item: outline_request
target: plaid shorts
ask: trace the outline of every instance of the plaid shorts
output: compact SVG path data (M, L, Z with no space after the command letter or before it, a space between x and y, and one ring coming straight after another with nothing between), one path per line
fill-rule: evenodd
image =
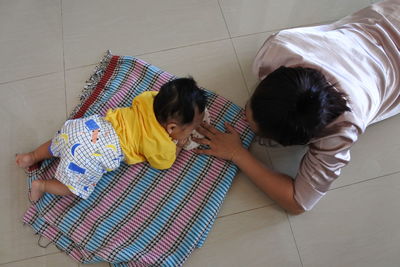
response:
M110 122L107 121L98 115L94 115L89 117L72 120L68 120L52 140L50 148L50 152L56 157L61 158L55 174L55 178L67 186L70 190L74 194L85 199L91 194L98 181L105 172L118 168L123 157L118 137Z

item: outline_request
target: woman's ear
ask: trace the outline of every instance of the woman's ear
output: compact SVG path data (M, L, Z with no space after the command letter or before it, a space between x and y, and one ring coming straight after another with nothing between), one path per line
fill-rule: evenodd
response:
M172 134L172 133L176 127L177 125L177 124L173 122L170 122L166 124L166 128L165 126L167 132L169 133L167 134Z

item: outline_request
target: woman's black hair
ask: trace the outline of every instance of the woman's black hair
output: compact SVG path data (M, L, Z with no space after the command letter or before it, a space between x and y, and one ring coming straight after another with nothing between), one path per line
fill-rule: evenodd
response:
M166 123L171 119L175 119L182 125L190 123L194 120L195 110L197 106L199 114L203 112L205 108L207 99L205 93L205 91L199 88L193 78L189 77L190 78L180 78L172 80L162 85L160 90L154 100L153 108L157 119L159 123Z
M260 82L250 100L250 105L253 115L253 119L256 123L259 129L259 135L272 139L284 146L306 144L313 138L319 136L327 125L343 113L351 109L347 106L346 95L336 90L334 86L328 82L323 74L319 71L311 68L293 67L281 67L271 73Z

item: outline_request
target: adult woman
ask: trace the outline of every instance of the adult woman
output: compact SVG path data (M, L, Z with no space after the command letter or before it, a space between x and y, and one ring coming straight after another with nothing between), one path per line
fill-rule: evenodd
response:
M259 135L273 139L283 145L307 144L309 149L303 158L297 174L294 180L289 176L270 170L263 165L241 146L237 133L231 126L227 125L227 133L220 132L206 124L199 130L206 138L198 141L211 147L207 150L201 150L197 152L232 160L261 189L286 210L295 215L311 209L325 194L334 180L340 175L340 171L350 160L350 148L369 125L394 115L400 113L400 0L390 0L375 4L329 25L293 29L282 31L269 37L258 53L254 63L254 71L262 81L258 86L246 106L246 116L252 129Z

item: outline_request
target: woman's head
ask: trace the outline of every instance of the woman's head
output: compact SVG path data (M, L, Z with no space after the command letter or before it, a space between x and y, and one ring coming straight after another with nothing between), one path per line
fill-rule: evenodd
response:
M154 100L153 110L158 121L168 132L172 138L177 139L187 138L193 130L199 126L203 119L207 99L204 91L200 89L192 78L178 78L163 85Z
M247 116L253 116L248 119L256 124L256 131L260 136L267 137L274 140L284 146L293 145L306 144L314 137L318 136L326 126L345 111L350 111L346 104L345 95L337 91L326 79L322 73L314 69L298 67L292 68L284 67L280 67L260 82L252 96L249 102L251 113L247 112Z

